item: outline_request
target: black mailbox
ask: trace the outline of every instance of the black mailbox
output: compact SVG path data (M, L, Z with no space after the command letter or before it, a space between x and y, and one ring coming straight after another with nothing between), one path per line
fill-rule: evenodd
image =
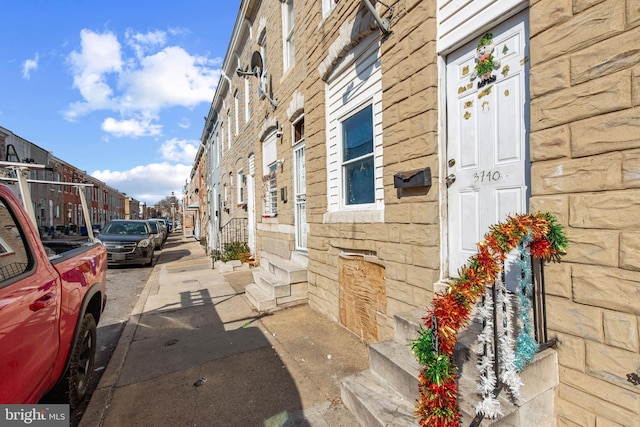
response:
M409 171L399 172L394 175L394 188L410 188L431 186L431 176L430 167Z

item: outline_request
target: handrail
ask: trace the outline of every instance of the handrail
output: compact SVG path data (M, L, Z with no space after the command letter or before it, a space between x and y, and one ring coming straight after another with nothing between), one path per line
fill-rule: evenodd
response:
M248 218L232 218L219 228L218 235L218 250L223 251L226 245L236 243L248 243Z
M514 395L518 394L521 382L516 373L532 360L539 347L533 343L546 335L545 330L536 338L531 318L532 303L527 299L532 293L528 282L532 279L531 264L525 263L527 254L539 259L557 258L567 250L568 240L556 218L548 213L510 215L505 222L492 225L482 241L477 244L478 253L468 259L468 263L460 269L458 277L450 280L447 292L436 293L427 314L423 319L426 328L422 328L419 337L411 344L416 358L423 367L419 377L419 396L415 413L420 419L421 425L457 426L460 418L458 403L457 367L454 362L453 355L459 331L468 324L472 309L477 299L484 294L488 287L494 288L504 267L502 263L515 248L521 255L520 263L523 273L519 282L518 293L519 312L523 326L517 341L515 351L510 350L512 338L502 332L500 352L510 358L502 370L502 379ZM491 371L484 369L483 386L483 399L476 412L484 412L491 416L499 413L499 405L493 392L498 384ZM499 295L504 319L510 319L509 308L503 309L504 302L509 299L502 286ZM492 321L488 306L484 306L481 313L487 322ZM481 335L483 340L490 341L492 337L487 326ZM536 303L536 312L544 307L544 303Z

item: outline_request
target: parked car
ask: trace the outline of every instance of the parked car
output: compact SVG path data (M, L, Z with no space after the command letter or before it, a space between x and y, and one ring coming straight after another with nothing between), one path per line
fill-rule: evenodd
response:
M97 344L97 326L106 302L106 274L107 268L105 247L95 242L75 240L66 243L61 240L42 242L29 212L7 186L0 184L0 297L0 404L35 404L56 385L67 393L71 407L75 407L84 399L94 371L94 363ZM27 186L23 186L21 198L31 204L31 195L25 194ZM46 248L43 243L55 245L55 250Z
M162 228L157 222L152 220L147 221L149 224L151 229L151 233L153 237L155 249L161 249L165 239L165 232Z
M164 239L166 240L170 231L168 225L167 221L163 218L153 218L164 228L165 232L165 236Z
M96 239L103 244L107 252L107 260L109 264L118 265L116 264L126 265L131 264L152 265L155 247L155 243L150 224L145 220L113 220L106 223L101 232Z

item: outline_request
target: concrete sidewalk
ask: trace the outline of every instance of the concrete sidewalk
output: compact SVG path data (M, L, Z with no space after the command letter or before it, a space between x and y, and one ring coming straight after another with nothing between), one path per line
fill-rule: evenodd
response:
M117 347L80 423L80 427L165 426L353 426L358 424L341 402L339 383L342 378L369 368L366 346L345 329L304 305L265 314L253 311L244 295L244 287L254 281L250 270L225 273L211 267L202 247L193 240L171 235L123 332Z

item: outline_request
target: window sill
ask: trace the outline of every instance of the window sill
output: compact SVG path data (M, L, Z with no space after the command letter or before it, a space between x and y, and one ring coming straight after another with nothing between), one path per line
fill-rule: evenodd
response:
M342 211L326 212L323 216L323 223L380 223L384 222L384 210L354 210L352 211Z

